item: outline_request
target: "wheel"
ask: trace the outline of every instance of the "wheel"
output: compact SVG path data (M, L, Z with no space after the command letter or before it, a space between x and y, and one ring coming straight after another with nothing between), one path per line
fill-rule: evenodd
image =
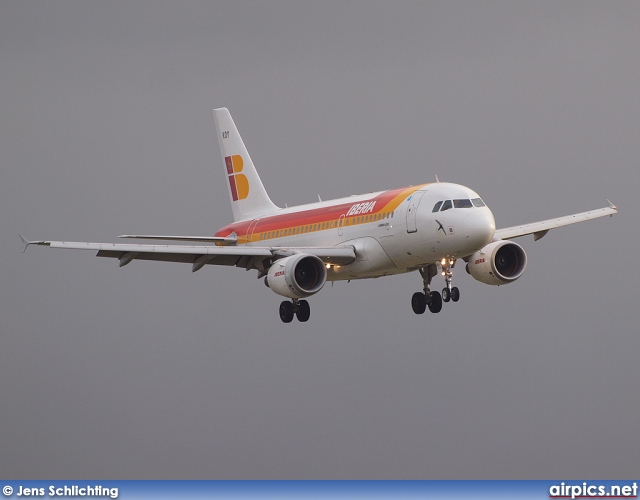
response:
M430 301L428 305L430 312L435 313L437 313L441 311L442 307L442 298L440 294L436 291L430 293Z
M419 314L423 314L426 309L426 297L424 293L420 292L417 292L412 295L411 303L414 313Z
M460 297L460 293L458 288L457 287L453 287L451 290L451 299L454 303L455 302L459 301Z
M279 311L280 319L285 323L289 323L293 320L294 314L294 310L293 303L288 301L284 301L280 303Z
M447 302L449 302L451 299L451 293L448 288L443 288L442 293L442 301Z
M310 314L310 308L309 303L305 300L300 300L298 303L298 308L296 312L297 319L301 322L305 322L309 320Z

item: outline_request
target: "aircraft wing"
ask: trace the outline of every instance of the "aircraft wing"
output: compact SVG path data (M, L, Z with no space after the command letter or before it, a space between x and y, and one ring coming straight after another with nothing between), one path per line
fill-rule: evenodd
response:
M89 250L97 251L97 256L119 259L120 268L134 260L142 260L191 263L193 273L206 265L222 265L242 267L248 270L254 268L260 270L264 269L263 261L301 253L316 255L327 264L345 265L354 261L356 257L354 246L334 247L266 247L242 246L203 246L126 244L80 242L50 241L30 241L21 236L25 249L30 245L41 245L53 248Z
M530 234L533 234L536 241L545 236L550 229L569 225L606 216L611 216L617 213L617 207L607 200L610 206L598 209L548 220L531 223L523 225L510 227L496 230L494 238L499 240L510 239Z

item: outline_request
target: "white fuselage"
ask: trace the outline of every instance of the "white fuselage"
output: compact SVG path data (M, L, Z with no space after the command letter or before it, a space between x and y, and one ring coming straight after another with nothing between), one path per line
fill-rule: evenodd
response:
M239 243L254 246L270 245L287 248L324 247L353 246L356 251L356 260L349 265L329 267L327 281L375 277L407 272L444 259L455 259L468 256L479 250L492 240L495 230L495 222L492 212L481 201L477 193L465 186L449 183L434 183L399 190L379 192L282 209L274 214L232 224L218 231L215 235L226 235L234 232L240 236ZM433 212L437 202L451 203L451 208Z

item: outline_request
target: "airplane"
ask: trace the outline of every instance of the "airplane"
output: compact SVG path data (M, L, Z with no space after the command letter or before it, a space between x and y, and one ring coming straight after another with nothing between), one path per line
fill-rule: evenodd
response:
M460 259L466 263L466 271L475 279L488 285L502 285L512 283L523 275L528 262L524 249L511 239L531 234L537 241L554 228L616 214L618 208L610 202L604 208L497 230L493 213L476 192L466 186L440 181L424 184L284 208L277 207L269 197L228 110L221 107L213 111L234 222L219 229L213 236L123 235L118 237L199 243L193 244L140 244L49 241L29 241L21 235L24 253L29 245L40 245L52 248L95 250L98 256L118 259L121 268L134 260L190 263L194 273L207 265L223 265L256 270L268 288L286 299L279 305L279 316L284 323L309 321L310 307L307 298L319 292L327 282L381 277L417 271L422 276L423 289L413 294L410 303L415 314L440 312L444 303L460 301L460 290L453 285L453 270ZM431 289L432 280L439 272L444 276L445 285L441 292Z

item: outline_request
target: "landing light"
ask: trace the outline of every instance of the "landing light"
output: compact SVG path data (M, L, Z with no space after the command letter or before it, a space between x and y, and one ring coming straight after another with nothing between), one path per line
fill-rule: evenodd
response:
M330 264L326 264L326 268L329 269L330 269L331 265Z

